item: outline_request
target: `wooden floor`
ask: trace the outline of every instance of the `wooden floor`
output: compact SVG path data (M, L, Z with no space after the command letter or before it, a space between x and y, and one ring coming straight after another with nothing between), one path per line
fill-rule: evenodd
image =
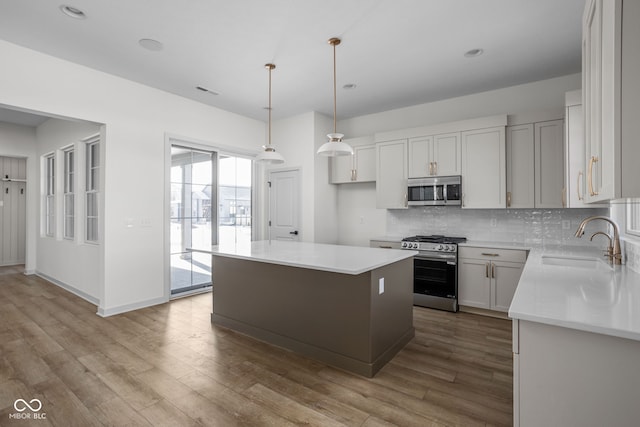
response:
M512 425L512 376L511 325L509 321L464 313L451 313L421 308L414 308L415 338L371 380L353 375L210 324L211 293L177 300L170 303L107 318L97 317L95 306L35 276L24 276L21 269L0 267L0 426L90 426L94 425L133 426L235 426L286 425L351 426ZM39 420L15 419L14 401L38 399L43 403Z

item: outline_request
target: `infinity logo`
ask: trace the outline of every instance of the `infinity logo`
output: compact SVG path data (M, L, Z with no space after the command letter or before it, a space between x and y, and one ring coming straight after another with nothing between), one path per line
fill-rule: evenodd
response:
M30 402L28 402L23 399L17 399L14 403L14 409L19 412L23 412L24 411L28 408L29 409L33 412L37 412L41 410L42 406L41 400L33 398ZM34 402L38 405L36 407L30 405L35 403ZM19 403L23 403L22 404L19 408Z

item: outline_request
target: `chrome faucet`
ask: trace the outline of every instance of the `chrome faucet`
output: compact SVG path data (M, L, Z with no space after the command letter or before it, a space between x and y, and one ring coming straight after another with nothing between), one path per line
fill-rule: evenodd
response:
M591 241L596 234L604 234L609 240L609 245L607 249L607 255L610 263L618 265L622 264L622 256L619 235L619 227L616 222L609 218L604 216L593 216L585 219L581 222L575 234L575 237L579 238L583 236L587 224L593 220L602 220L608 222L612 226L614 233L612 238L607 234L603 232L596 232L591 237Z

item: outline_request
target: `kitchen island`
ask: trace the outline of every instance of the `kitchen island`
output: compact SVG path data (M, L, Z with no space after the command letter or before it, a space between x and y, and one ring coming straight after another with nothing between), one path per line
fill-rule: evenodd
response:
M255 241L245 244L213 246L210 251L196 250L212 254L213 261L212 270L214 288L212 322L354 373L371 377L414 337L412 308L413 304L413 251L284 241Z

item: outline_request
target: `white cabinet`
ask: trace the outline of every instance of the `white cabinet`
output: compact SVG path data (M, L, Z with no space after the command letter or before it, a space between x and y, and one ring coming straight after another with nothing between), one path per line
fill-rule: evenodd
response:
M462 203L462 208L506 208L506 157L505 126L489 128L461 132L461 169L463 194Z
M376 144L376 208L401 209L407 208L407 180L408 174L407 139L401 139L392 141L380 142Z
M534 124L535 171L535 208L559 208L564 207L563 186L564 188L564 163L563 156L564 146L563 142L564 128L564 120L556 120Z
M422 137L410 138L408 142L408 178L416 178L430 176L439 176L460 175L461 163L460 148L461 150L460 131L451 133Z
M372 137L365 137L346 140L353 148L354 154L350 156L340 156L331 158L331 183L334 184L358 182L371 182L376 180L376 159L375 161L376 152L375 145Z
M506 208L533 208L535 203L534 174L535 174L534 167L535 160L534 151L534 128L533 124L524 124L520 125L508 126L506 129L506 172L507 176L506 187L507 191L506 202Z
M640 373L638 367L639 341L528 321L515 319L513 325L514 426L636 426L640 417L637 395Z
M637 123L640 116L640 28L640 3L636 0L589 0L586 5L583 21L583 110L585 129L586 199L587 203L632 197L640 197L640 169L637 162L640 157L640 146L637 142Z
M563 159L564 143L564 120L548 120L539 122L507 126L506 151L507 161L506 208L559 208L564 207L564 177L563 173L564 167Z
M458 257L458 301L459 305L504 312L508 311L526 260L526 250L484 248L460 246Z

